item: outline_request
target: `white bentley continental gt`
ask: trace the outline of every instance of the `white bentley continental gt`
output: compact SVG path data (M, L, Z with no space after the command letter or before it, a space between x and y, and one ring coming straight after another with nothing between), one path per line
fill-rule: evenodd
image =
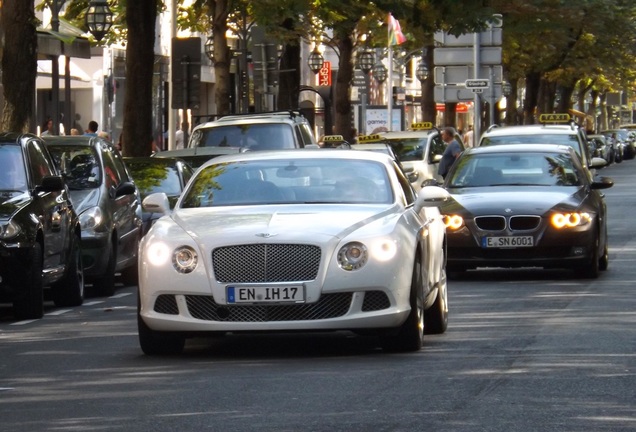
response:
M438 334L446 331L448 319L445 227L438 207L450 199L448 192L438 186L425 186L417 196L398 165L387 155L351 150L310 149L245 153L214 158L201 167L190 181L172 211L164 193L151 194L142 201L146 211L163 213L144 238L140 247L138 325L140 346L145 354L173 354L183 351L187 338L236 332L323 331L347 330L360 334L377 335L383 349L394 351L416 351L421 349L424 333Z

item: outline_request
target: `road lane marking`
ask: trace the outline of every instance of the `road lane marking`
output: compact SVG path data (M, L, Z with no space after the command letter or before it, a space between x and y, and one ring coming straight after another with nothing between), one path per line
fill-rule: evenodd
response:
M133 294L131 293L122 293L109 297L111 299L115 299L122 298Z

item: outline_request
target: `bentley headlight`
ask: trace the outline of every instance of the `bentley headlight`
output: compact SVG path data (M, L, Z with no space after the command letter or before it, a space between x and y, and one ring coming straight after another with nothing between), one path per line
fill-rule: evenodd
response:
M397 250L397 246L395 241L384 240L375 244L371 247L371 253L374 258L379 261L384 262L388 261L393 258L396 254Z
M348 271L356 270L364 266L368 260L368 252L366 247L364 244L357 242L351 242L342 247L338 253L338 263L341 268Z
M170 250L168 246L164 243L159 242L157 243L152 243L148 248L146 254L148 260L150 264L157 267L162 266L167 263L170 257Z
M99 230L102 224L103 220L103 215L100 207L92 207L81 213L79 217L80 222L82 230Z
M588 213L580 212L573 212L571 213L557 213L553 214L551 218L551 222L552 226L558 229L571 228L585 225L591 222L592 218Z
M18 235L21 231L20 227L17 223L13 221L9 221L8 223L0 226L0 239L7 240L12 238Z
M172 262L175 269L180 273L190 273L195 270L198 260L198 256L195 250L188 246L183 246L176 249L173 253L172 258Z
M464 221L462 217L458 215L443 215L443 221L446 228L454 231L459 229L464 226Z

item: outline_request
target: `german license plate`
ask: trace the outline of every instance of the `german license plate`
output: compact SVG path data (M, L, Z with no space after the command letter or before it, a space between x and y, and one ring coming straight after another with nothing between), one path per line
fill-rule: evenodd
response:
M298 286L270 287L227 286L227 300L229 304L244 303L301 303L305 301L305 295L303 285L296 285Z
M508 236L504 237L486 237L482 238L482 248L506 248L529 247L533 247L534 245L532 236Z

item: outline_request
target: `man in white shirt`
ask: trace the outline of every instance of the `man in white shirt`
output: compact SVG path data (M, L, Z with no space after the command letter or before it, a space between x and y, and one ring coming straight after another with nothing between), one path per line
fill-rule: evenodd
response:
M469 125L468 128L469 130L465 133L463 137L464 147L466 148L473 147L474 141L474 136L473 125Z
M184 124L182 124L180 129L178 129L175 133L175 149L183 149L184 147Z

